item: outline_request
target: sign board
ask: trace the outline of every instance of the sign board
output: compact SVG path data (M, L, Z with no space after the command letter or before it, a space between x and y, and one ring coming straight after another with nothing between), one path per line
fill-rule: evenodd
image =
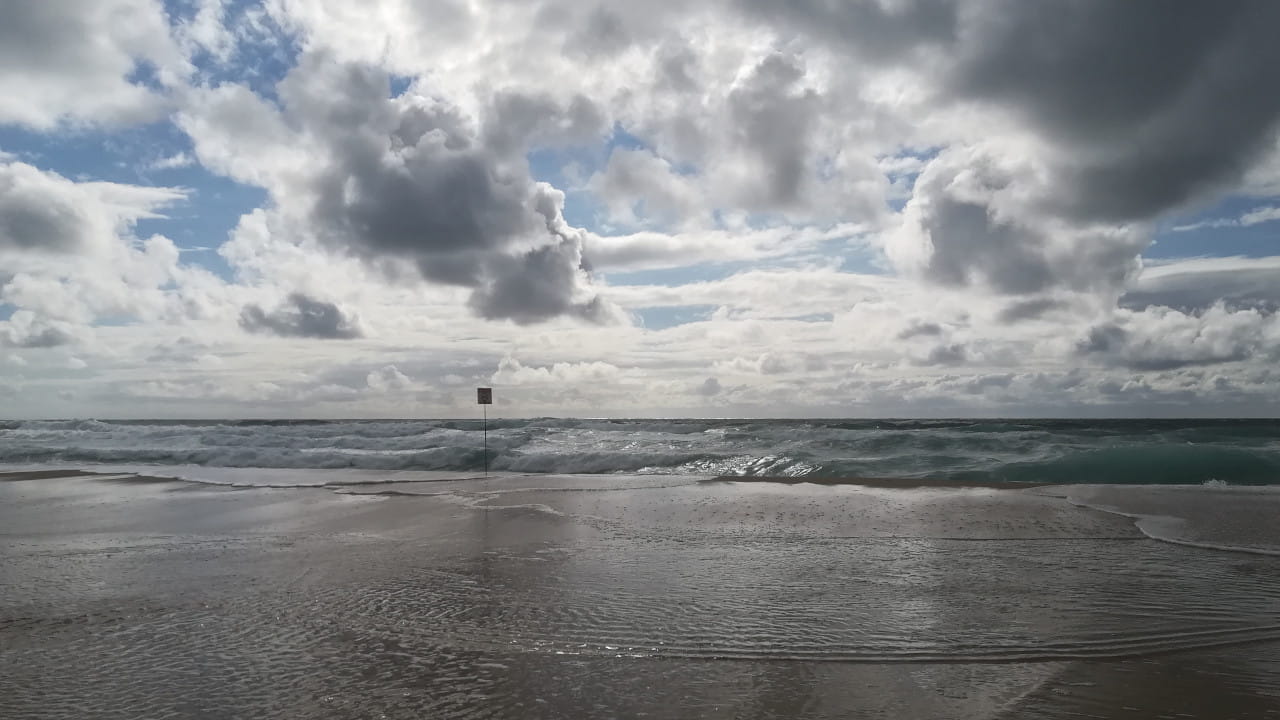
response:
M492 388L485 387L477 388L477 403L483 405L493 404L492 395Z

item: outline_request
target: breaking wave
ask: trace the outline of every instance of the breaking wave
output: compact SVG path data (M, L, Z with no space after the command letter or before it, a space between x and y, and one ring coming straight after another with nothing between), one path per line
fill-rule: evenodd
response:
M896 421L880 420L620 420L543 418L492 420L486 438L479 420L315 421L121 421L90 420L11 421L0 424L0 464L111 463L232 467L475 471L487 462L494 471L533 473L614 473L818 477L924 478L990 482L1162 484L1280 484L1280 421L1015 421L981 420Z

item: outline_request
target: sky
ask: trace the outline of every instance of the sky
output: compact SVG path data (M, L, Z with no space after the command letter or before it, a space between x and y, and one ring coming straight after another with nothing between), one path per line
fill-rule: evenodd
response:
M1280 2L1132 0L794 0L619 1L615 0L0 0L0 418L472 417L477 386L495 387L494 416L908 417L1276 416L1280 390L1280 46Z

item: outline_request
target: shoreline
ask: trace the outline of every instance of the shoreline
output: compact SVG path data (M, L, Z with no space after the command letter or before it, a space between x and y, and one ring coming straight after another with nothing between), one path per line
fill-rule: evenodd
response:
M1020 481L1003 482L974 480L953 480L938 478L883 478L816 476L742 476L722 475L700 481L706 483L743 482L749 483L754 482L794 485L799 484L813 484L827 486L847 485L891 489L941 488L1027 489L1066 484L1024 482Z

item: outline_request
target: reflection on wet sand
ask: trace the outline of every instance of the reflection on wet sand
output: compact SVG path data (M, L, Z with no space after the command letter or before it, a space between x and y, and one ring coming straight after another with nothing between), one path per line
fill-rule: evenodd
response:
M1132 520L1030 490L701 483L696 479L523 477L477 482L444 482L362 488L239 489L172 482L123 483L45 475L0 484L0 717L252 716L257 717L880 717L891 718L1280 717L1280 557L1222 552L1150 540ZM1203 506L1219 496L1175 490L1184 500L1157 493L1161 513L1175 512L1180 502Z

